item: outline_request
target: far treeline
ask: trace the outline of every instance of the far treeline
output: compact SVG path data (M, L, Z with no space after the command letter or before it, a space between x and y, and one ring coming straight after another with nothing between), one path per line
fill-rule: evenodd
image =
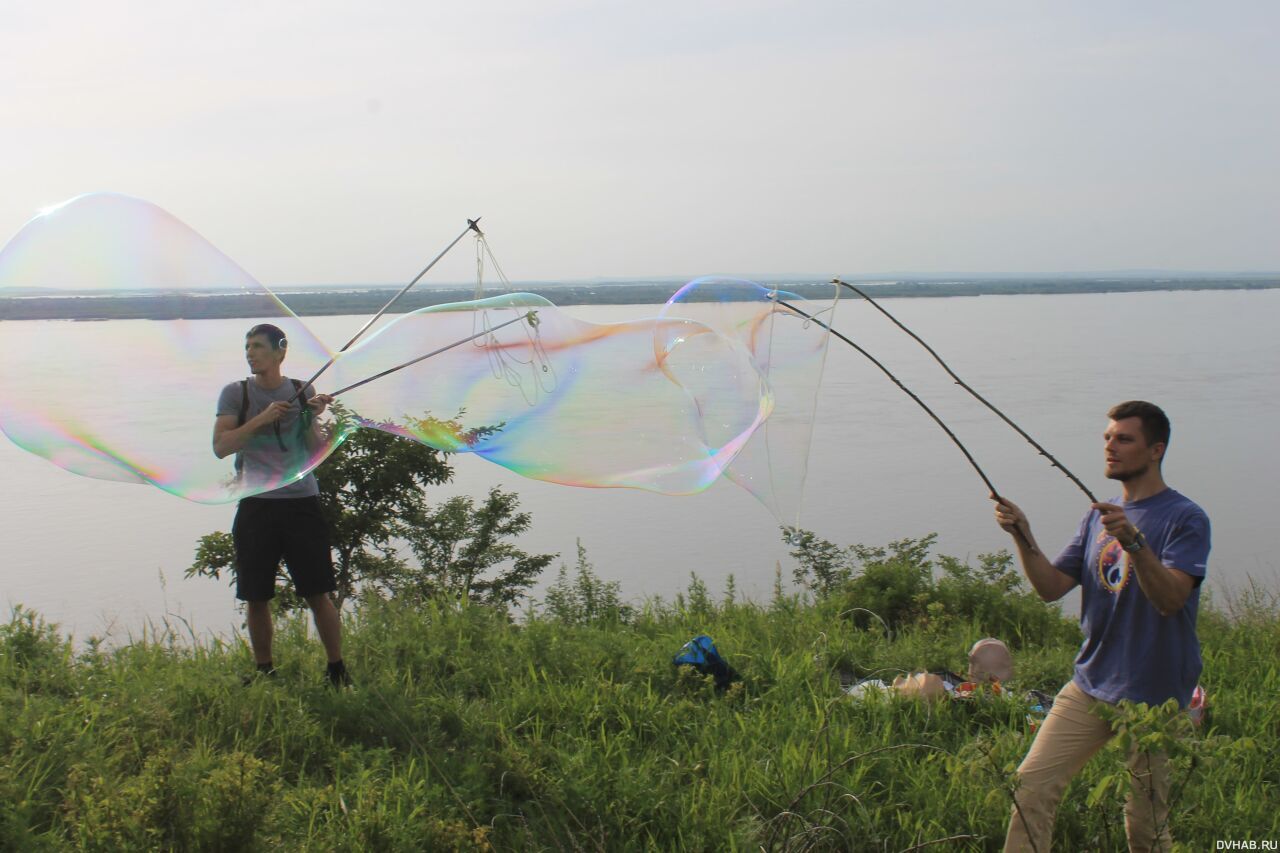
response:
M214 319L263 317L279 313L268 296L187 292L151 295L97 296L0 296L0 320L39 320ZM1166 291L1267 289L1280 288L1280 277L1252 276L1193 279L1099 279L1095 278L979 279L952 281L901 281L880 284L858 283L877 298ZM557 305L618 304L663 304L680 285L671 281L574 285L525 285ZM373 288L332 292L279 292L279 297L299 316L375 314L395 293L394 288ZM475 298L471 288L423 289L408 293L395 304L393 313L404 313L425 307ZM829 282L762 282L808 298L828 298L833 288ZM489 288L485 297L515 291Z

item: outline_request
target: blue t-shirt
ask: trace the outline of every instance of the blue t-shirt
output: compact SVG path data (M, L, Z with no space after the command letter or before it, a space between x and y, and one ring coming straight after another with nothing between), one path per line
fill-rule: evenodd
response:
M1128 553L1105 530L1095 509L1085 516L1075 537L1053 562L1056 568L1078 581L1082 589L1081 624L1084 640L1075 663L1074 682L1090 696L1112 703L1124 699L1156 705L1175 697L1183 708L1188 705L1202 668L1199 644L1195 631L1201 580L1205 575L1210 543L1210 525L1207 515L1199 506L1171 488L1148 498L1128 504L1117 497L1110 502L1123 507L1130 522L1143 533L1148 546L1164 565L1178 569L1198 579L1184 606L1176 613L1163 617L1141 590Z

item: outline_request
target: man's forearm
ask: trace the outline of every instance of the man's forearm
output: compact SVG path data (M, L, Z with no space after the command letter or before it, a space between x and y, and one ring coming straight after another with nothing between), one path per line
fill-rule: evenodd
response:
M213 447L215 455L220 459L237 452L243 449L254 431L250 424L246 424L240 427L222 431L214 438Z
M216 456L222 458L242 450L248 445L255 432L263 425L261 414L245 423L236 427L230 427L215 431L213 439L213 449Z
M1071 578L1057 569L1039 547L1029 530L1020 528L1024 536L1015 536L1020 560L1024 573L1036 593L1045 601L1055 601L1063 596L1073 585Z
M1129 556L1141 590L1156 609L1164 616L1170 616L1179 611L1185 604L1193 583L1188 576L1163 564L1149 547L1145 547L1139 551Z
M1073 585L1069 576L1059 571L1039 550L1021 556L1024 572L1032 586L1040 597L1047 602L1055 601L1062 597Z

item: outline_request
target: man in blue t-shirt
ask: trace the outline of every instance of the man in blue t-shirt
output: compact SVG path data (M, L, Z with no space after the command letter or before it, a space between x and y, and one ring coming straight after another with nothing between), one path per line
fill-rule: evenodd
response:
M1049 851L1055 812L1068 782L1114 734L1095 710L1099 704L1125 700L1157 705L1173 699L1186 708L1202 668L1196 625L1200 586L1205 575L1210 543L1210 520L1200 507L1165 484L1160 470L1170 437L1170 422L1161 408L1144 401L1128 401L1111 408L1104 438L1106 476L1121 483L1122 497L1093 504L1072 540L1052 562L1036 545L1025 514L1009 500L998 498L994 514L1001 528L1015 535L1020 561L1030 583L1044 601L1056 601L1078 584L1081 588L1081 627L1085 638L1075 662L1073 679L1061 690L1018 772L1019 785L1004 850ZM1167 760L1163 754L1135 752L1127 760L1133 782L1124 809L1129 850L1169 849Z

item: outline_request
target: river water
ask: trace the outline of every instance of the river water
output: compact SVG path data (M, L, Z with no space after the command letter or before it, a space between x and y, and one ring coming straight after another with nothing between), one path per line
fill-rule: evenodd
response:
M1214 525L1209 587L1221 595L1255 580L1275 589L1280 583L1271 530L1280 479L1280 456L1270 446L1280 414L1280 339L1274 333L1280 290L894 299L884 305L934 347L960 376L1038 440L1104 500L1118 492L1102 475L1101 436L1109 406L1124 399L1148 399L1165 407L1175 427L1165 467L1166 481L1205 507ZM242 621L225 583L182 577L200 534L229 528L234 507L196 505L146 486L104 482L71 475L1 439L0 604L32 608L81 640L92 635L124 641L165 623L200 636L230 633ZM824 378L809 461L801 525L838 544L877 544L937 532L937 552L968 559L1009 546L1008 537L995 526L983 484L951 441L908 397L856 352L833 340ZM455 456L456 478L435 495L482 495L494 484L518 492L534 523L521 546L536 553L557 552L572 567L578 539L601 577L620 581L626 597L671 596L696 572L717 592L731 573L743 594L766 599L778 567L789 584L793 564L772 515L742 489L722 481L700 496L668 497L635 491L579 489L527 480L475 457ZM1082 493L1004 424L950 381L922 349L865 305L844 300L834 325L880 359L948 423L1004 495L1023 505L1043 546L1053 552L1068 538L1088 504ZM590 321L606 322L652 315L657 306L583 306L567 309ZM327 317L306 320L323 339L344 341L365 318ZM95 339L129 344L127 323L93 323ZM244 321L199 321L226 324L229 346L238 349ZM65 370L77 370L86 354L69 348ZM153 412L121 413L133 418L163 418L163 399ZM1063 603L1068 612L1079 607L1074 592ZM210 405L222 383L210 381ZM542 581L554 580L555 563Z

